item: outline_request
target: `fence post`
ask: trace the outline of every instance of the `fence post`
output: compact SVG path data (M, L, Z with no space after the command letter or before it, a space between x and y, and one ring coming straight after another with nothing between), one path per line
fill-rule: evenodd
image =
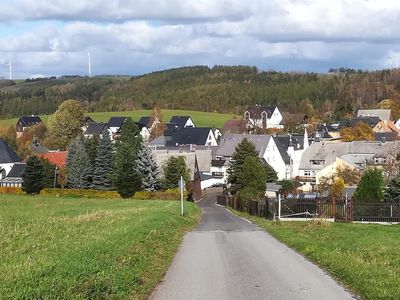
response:
M278 220L282 219L281 218L281 194L278 194Z

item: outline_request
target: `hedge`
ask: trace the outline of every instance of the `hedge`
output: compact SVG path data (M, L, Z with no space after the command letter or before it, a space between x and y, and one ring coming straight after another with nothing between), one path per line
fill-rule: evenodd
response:
M19 187L0 187L0 194L8 194L21 195L25 195L25 192Z
M177 187L176 189L168 189L165 191L156 191L152 192L148 191L140 191L135 193L133 197L135 199L146 200L150 199L157 200L180 200L180 191ZM184 191L184 199L186 199L188 195L186 191Z
M40 194L42 196L68 197L81 198L110 198L114 199L116 198L120 198L120 195L115 191L103 191L87 189L60 189L46 188L41 191Z
M40 196L68 197L77 198L89 198L114 199L121 198L117 191L103 191L88 189L74 189L46 188L40 191ZM148 191L139 191L134 194L133 199L142 200L180 200L180 189L169 189L165 191L156 191L152 192ZM0 194L6 194L25 195L21 188L15 187L0 187ZM184 191L184 199L186 199L188 195L186 191Z

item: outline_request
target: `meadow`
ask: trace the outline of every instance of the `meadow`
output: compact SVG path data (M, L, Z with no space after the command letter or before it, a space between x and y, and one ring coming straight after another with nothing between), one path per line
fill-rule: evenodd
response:
M199 209L192 203L185 203L186 214L180 217L180 203L176 201L155 201L135 200L34 197L28 196L0 195L0 274L0 299L143 299L147 297L165 273L186 231L191 229L198 223L200 216Z
M235 115L231 114L225 114L209 112L205 112L185 110L162 110L163 116L165 122L169 122L169 121L173 115L191 116L196 126L201 127L211 127L222 128L226 121L235 117ZM150 116L152 111L150 110L137 110L133 111L105 112L86 113L96 121L99 122L108 122L109 118L115 116L120 116L131 117L134 121L138 121L142 116ZM17 117L12 119L8 119L0 120L0 127L7 127L15 125L18 119ZM48 115L41 115L42 120L46 123L48 118Z
M400 299L400 257L399 253L400 245L400 225L357 224L345 223L330 223L322 221L296 222L274 222L262 218L252 217L246 214L240 214L250 219L270 233L278 239L320 266L331 274L348 288L364 299Z

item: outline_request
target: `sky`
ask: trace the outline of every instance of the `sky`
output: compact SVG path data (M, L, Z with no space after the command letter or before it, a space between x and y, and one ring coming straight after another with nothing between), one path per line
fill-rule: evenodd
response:
M88 75L88 53L90 52L92 67L92 75L111 74L136 75L159 70L191 65L251 65L263 70L327 72L329 68L346 67L371 70L398 67L400 63L400 1L396 0L114 0L68 0L0 0L0 77L8 77L7 61L11 60L14 78L21 78L71 74Z

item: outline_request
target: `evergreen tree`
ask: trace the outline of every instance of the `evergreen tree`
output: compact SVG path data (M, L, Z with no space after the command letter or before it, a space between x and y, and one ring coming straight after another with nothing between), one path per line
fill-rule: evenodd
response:
M264 162L264 166L267 176L267 182L276 182L278 179L277 173L274 169L274 168L270 166L267 162Z
M112 182L113 170L113 158L114 146L111 140L109 130L104 130L101 135L101 138L97 147L94 169L93 174L93 188L100 190L111 190L113 186Z
M250 156L245 158L242 168L242 173L238 174L237 181L238 185L242 188L253 188L260 192L265 192L267 180L267 174L266 169L258 157Z
M100 138L98 134L89 139L83 139L83 141L86 151L87 156L89 161L90 167L89 171L87 175L88 180L90 189L91 188L93 188L93 183L94 169L97 152L97 148L99 143Z
M91 168L91 166L84 146L80 137L77 137L71 141L68 147L68 153L66 165L68 177L67 178L69 187L75 189L82 189L89 188L90 186L88 178Z
M120 137L117 139L116 144L115 167L114 172L114 184L120 195L124 198L132 197L136 191L141 190L142 182L141 175L137 169L137 165L138 153L141 147L142 142L137 125L133 122L131 118L128 118L123 124Z
M40 159L41 162L43 166L43 188L52 188L54 187L54 183L56 172L56 166L48 161L47 159Z
M258 153L255 146L252 142L245 138L236 146L231 162L230 167L227 171L228 175L228 181L231 185L231 190L235 192L243 187L240 182L239 177L241 173L242 175L243 170L243 166L244 162L247 157L253 157L258 158Z
M392 179L388 185L388 187L385 193L385 200L386 202L395 203L400 203L400 179L399 177L395 177L397 178Z
M163 186L165 189L176 188L178 187L179 182L181 175L186 183L189 181L189 168L188 170L185 160L186 159L182 156L173 156L169 158L164 166L163 170L164 174Z
M142 177L142 189L148 191L153 191L158 190L161 188L159 168L153 158L152 153L150 148L144 146L139 152L138 157L137 163L138 167L138 171Z
M27 161L25 170L22 176L23 180L22 188L25 193L26 191L26 194L37 194L42 190L43 186L43 166L40 160L35 156L31 156Z
M376 168L370 169L365 171L361 178L353 197L356 201L361 202L378 202L383 199L384 183L384 179L381 170Z

